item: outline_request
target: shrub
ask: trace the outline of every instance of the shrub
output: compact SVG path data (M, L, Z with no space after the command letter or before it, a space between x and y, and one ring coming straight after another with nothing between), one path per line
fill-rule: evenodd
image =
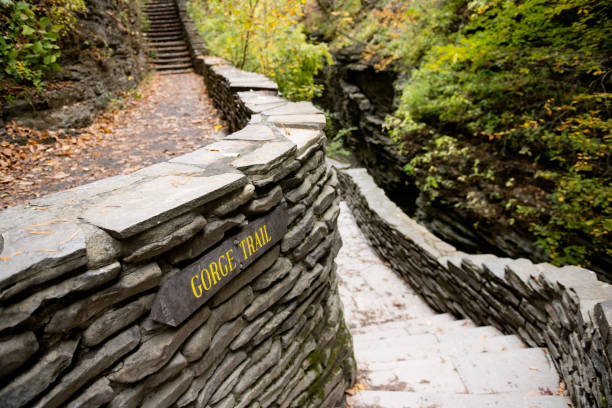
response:
M196 22L199 31L208 48L213 54L226 58L239 68L262 73L278 83L280 91L288 98L294 100L309 100L321 94L322 88L314 83L313 77L322 68L325 57L331 64L331 57L324 44L315 45L307 43L303 28L297 21L302 14L303 1L299 0L219 0L205 1L197 0L189 3L189 12Z
M0 0L0 9L2 13L0 20L0 80L7 79L14 84L24 84L33 85L40 90L42 86L44 76L48 71L61 69L57 62L60 55L58 43L60 36L72 28L76 20L75 13L86 10L83 0L50 0L37 5L24 1Z
M612 231L612 120L611 67L612 43L612 2L600 0L379 0L367 2L316 2L324 11L322 18L308 17L310 30L320 30L334 49L357 43L363 48L362 57L379 69L392 68L400 74L398 84L401 94L397 109L386 121L386 128L409 159L406 169L429 199L429 204L447 205L485 220L490 213L499 216L495 222L530 229L555 264L572 263L588 266L593 256L611 259L610 238ZM488 210L478 213L484 206L474 206L470 197L487 201ZM473 165L476 159L480 160L475 173Z

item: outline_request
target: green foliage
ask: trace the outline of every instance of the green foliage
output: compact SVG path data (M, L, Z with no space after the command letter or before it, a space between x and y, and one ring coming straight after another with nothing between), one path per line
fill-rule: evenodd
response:
M325 58L331 64L331 57L325 45L314 45L307 42L302 26L297 22L302 13L303 2L299 0L284 1L278 0L221 0L205 1L197 0L189 3L189 11L195 21L208 49L214 54L226 58L239 68L262 73L271 78L278 84L281 91L287 98L294 100L309 100L321 94L322 88L314 83L313 77L322 68Z
M344 161L350 156L350 152L344 147L343 141L344 136L349 134L358 128L353 127L347 128L340 129L338 133L330 139L326 147L327 156L337 160Z
M323 24L323 36L336 48L358 43L363 47L362 57L371 61L380 70L390 65L400 74L401 98L396 112L388 117L385 126L409 159L406 170L432 201L446 200L448 205L471 211L477 218L498 217L508 223L530 228L555 264L574 263L588 266L591 255L612 256L609 237L612 232L611 157L612 129L611 59L612 51L612 3L604 0L381 0L372 2L324 2L333 6L319 17L309 17L311 31Z
M65 34L71 30L76 20L75 13L86 11L84 0L60 0L43 2L45 7L24 1L15 2L11 0L1 0L0 7L2 14L0 21L0 80L9 79L15 84L32 84L39 90L42 86L43 77L48 71L61 69L57 62L60 55L58 41L61 35Z
M19 83L28 82L40 88L44 73L50 70L59 70L60 66L56 62L60 54L56 45L61 27L52 24L50 17L38 18L35 13L36 8L25 2L2 4L2 9L6 14L2 21L0 43L0 55L2 62L0 74L0 79L10 78Z
M50 6L50 16L54 24L61 26L61 35L65 35L75 28L77 18L76 14L87 10L84 0L52 0Z
M608 56L612 53L612 26L606 16L611 11L609 3L580 0L549 2L534 0L520 2L506 0L468 2L469 19L445 40L432 43L404 87L399 109L386 123L396 140L401 141L418 134L442 137L450 128L470 144L490 144L501 148L501 158L521 157L536 166L543 166L553 171L552 186L544 203L511 206L513 218L527 222L555 263L588 263L589 254L584 244L586 240L610 255L609 235L612 230L612 197L610 189L610 154L612 122L610 117L612 94L606 92L605 81L610 72ZM421 171L421 185L436 175L436 168L421 166L432 152L423 152L410 162ZM415 43L409 33L404 40L409 44Z

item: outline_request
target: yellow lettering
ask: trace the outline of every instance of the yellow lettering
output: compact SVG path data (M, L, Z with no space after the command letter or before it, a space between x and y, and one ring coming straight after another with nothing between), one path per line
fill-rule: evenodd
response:
M261 248L263 246L258 234L257 235L257 231L256 230L254 234L255 236L255 248L257 251L258 247Z
M266 243L271 241L271 239L268 235L266 226L265 223L263 227L266 239Z
M255 249L253 245L253 240L252 236L249 235L246 239L247 239L247 243L249 250L249 254L252 255L255 251Z
M211 287L211 279L208 270L204 269L202 269L201 274L201 279L204 290L208 291ZM204 277L204 272L206 272L206 275L208 279L208 286L206 285Z
M225 255L221 255L218 260L218 263L219 271L223 277L227 276L228 268L227 264L222 264L222 259L225 259Z
M228 261L229 269L229 271L232 271L235 267L232 263L232 261L235 259L229 255L233 252L233 249L231 249L226 252L226 256Z
M245 245L243 244L245 244L245 240L242 240L240 243L240 244L242 247L244 255L245 261L248 257L246 251Z
M217 263L215 262L211 262L209 266L210 272L213 278L213 285L216 285L218 281L222 280L221 279L219 276L218 272Z
M197 287L199 291L199 293L197 293L195 284L194 283L194 279L198 278L198 275L194 275L191 280L192 291L193 291L195 297L197 298L201 297L202 293L202 289L201 285L198 285Z

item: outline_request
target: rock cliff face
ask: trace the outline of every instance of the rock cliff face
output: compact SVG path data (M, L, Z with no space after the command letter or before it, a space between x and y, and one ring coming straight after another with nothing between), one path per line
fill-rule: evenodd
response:
M327 66L318 79L325 87L323 96L315 101L333 114L332 121L336 129L355 129L345 135L344 142L358 161L368 168L378 184L383 186L392 199L402 205L408 212L413 213L415 209L414 197L419 194L407 174L401 169L407 160L400 152L396 145L382 129L386 114L393 113L395 97L394 83L398 75L392 71L377 72L374 67L361 61L360 50L354 47L334 54L335 63L331 66Z
M0 126L14 120L19 124L39 129L83 127L92 122L92 112L105 106L117 91L133 88L143 76L146 66L145 50L141 30L145 24L140 8L144 1L127 2L110 0L86 0L87 13L79 14L74 30L60 40L61 56L58 62L63 70L51 74L43 91L31 96L22 96L3 106L0 115Z

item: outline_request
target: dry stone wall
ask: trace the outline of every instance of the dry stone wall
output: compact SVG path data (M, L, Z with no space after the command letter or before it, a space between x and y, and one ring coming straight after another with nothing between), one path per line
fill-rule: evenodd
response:
M130 174L105 179L67 191L52 194L0 212L0 399L2 407L213 407L335 407L354 380L355 370L351 340L346 328L337 289L335 257L341 245L336 222L339 213L338 180L334 169L325 163L324 115L309 103L290 103L278 95L275 84L261 75L240 71L219 58L201 57L200 62L211 95L236 132L201 149ZM161 285L214 246L280 205L289 211L288 229L281 241L231 281L178 327L170 327L150 319L150 308Z
M478 324L492 325L507 333L517 334L530 346L547 348L577 407L608 407L612 402L612 286L597 280L594 272L573 266L557 267L547 264L533 264L529 260L502 258L492 255L472 255L457 251L403 213L374 182L365 169L344 169L339 176L344 196L353 212L360 227L380 255L436 310L470 318Z

